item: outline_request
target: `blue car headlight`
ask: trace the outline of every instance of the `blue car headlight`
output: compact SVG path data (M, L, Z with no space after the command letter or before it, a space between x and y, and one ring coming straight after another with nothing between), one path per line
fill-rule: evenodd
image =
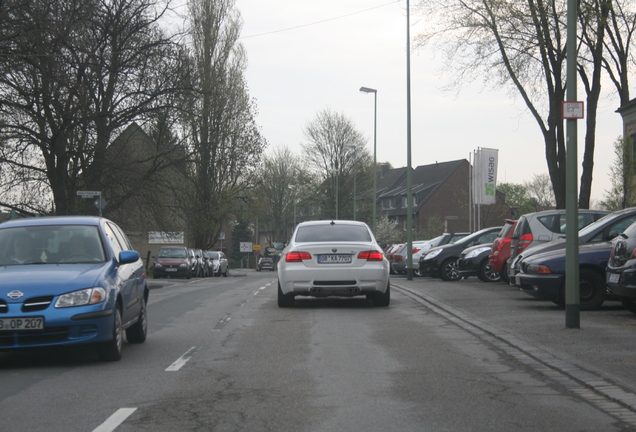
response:
M106 289L99 287L92 288L89 288L61 295L55 303L55 308L61 308L96 304L106 300Z

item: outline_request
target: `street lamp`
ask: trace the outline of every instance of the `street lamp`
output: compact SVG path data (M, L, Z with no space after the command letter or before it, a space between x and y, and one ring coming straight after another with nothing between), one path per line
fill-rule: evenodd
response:
M373 171L373 200L372 229L375 236L376 233L376 216L377 182L377 91L378 90L366 87L361 87L359 92L368 93L374 93L374 148ZM354 207L355 209L355 202Z
M294 211L294 227L295 229L296 221L296 199L295 195L296 195L295 191L296 185L288 185L288 188L293 190L294 191L293 193Z
M336 169L329 169L328 172L333 173L335 173L336 177L336 184L335 205L335 219L338 220L338 204L339 184L339 179L338 170Z

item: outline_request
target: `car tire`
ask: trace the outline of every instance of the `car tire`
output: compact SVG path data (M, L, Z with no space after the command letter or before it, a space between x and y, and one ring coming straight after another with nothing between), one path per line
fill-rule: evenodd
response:
M122 358L123 344L123 333L121 313L117 306L114 311L113 327L112 336L112 340L101 343L98 347L98 357L103 361L118 361Z
M479 268L478 277L482 282L497 282L501 281L501 277L499 273L495 271L494 267L488 263L488 259L487 258L482 261Z
M390 302L390 284L388 284L385 292L383 293L376 293L372 298L372 302L374 307L385 307L389 306Z
M191 271L189 270L186 274L186 279L191 279L192 275Z
M636 299L632 297L630 297L620 296L620 300L625 309L632 313L636 313Z
M604 302L607 294L604 278L596 271L589 269L580 269L579 278L579 293L580 297L579 304L580 310L584 311L595 310L599 309ZM562 287L560 297L553 302L561 307L565 307L565 282Z
M505 267L504 268L500 274L501 280L507 284L511 283L510 282L510 280L507 274Z
M278 305L281 309L282 308L294 307L295 303L295 300L293 295L287 295L283 294L279 281L278 286Z
M456 281L460 279L460 276L458 270L457 259L453 258L450 258L445 260L442 264L440 268L440 276L442 280L447 281Z
M224 274L223 272L223 277L227 277L228 275L228 270L226 267Z
M141 343L145 342L147 335L147 311L145 297L140 300L141 306L137 322L126 330L126 338L129 343Z

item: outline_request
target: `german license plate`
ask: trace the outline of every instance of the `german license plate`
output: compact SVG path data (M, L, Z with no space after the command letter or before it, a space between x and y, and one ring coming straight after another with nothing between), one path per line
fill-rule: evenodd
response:
M334 264L347 263L351 263L351 255L345 254L330 255L318 255L318 264Z
M22 318L0 318L0 331L30 330L42 330L44 327L44 317L24 317Z
M168 272L177 272L177 268L166 268L165 271Z
M608 283L618 283L620 278L620 274L618 273L609 273L607 279Z

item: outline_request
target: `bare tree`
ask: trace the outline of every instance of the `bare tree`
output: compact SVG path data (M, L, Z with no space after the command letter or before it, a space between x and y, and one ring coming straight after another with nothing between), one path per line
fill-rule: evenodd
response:
M565 208L565 161L566 157L564 124L561 118L561 103L565 98L565 59L567 2L563 0L548 2L541 0L421 0L419 4L421 12L428 16L428 29L418 36L421 44L437 42L446 49L449 68L455 71L453 84L458 86L479 76L496 86L508 85L511 91L519 95L537 123L543 135L548 171L558 208ZM614 71L615 83L624 92L628 84L627 75L629 52L634 18L622 7L630 3L626 1L592 0L579 2L581 31L578 67L587 96L585 149L578 206L588 208L591 189L595 135L596 113L601 89L602 67ZM609 46L615 56L604 55Z
M304 157L309 169L316 177L317 182L314 186L314 195L320 199L319 205L323 212L323 217L336 217L336 202L338 206L338 217L347 218L352 217L354 200L354 183L360 181L360 189L356 186L356 196L358 191L369 190L368 186L372 173L372 159L370 153L365 147L366 141L362 133L357 130L351 121L342 114L335 113L327 109L317 113L316 117L303 129L307 142L302 145Z
M524 186L531 201L536 208L547 209L553 208L555 205L554 192L551 186L550 179L547 174L535 174L530 181L525 182Z
M205 249L214 244L223 224L228 218L237 197L246 195L253 182L255 169L267 144L255 123L255 106L248 93L244 77L246 58L242 45L238 42L241 26L240 17L233 0L188 0L192 50L193 68L191 76L193 90L188 101L185 119L190 131L191 149L192 158L189 172L188 211L189 224L196 237L194 241L196 247Z

